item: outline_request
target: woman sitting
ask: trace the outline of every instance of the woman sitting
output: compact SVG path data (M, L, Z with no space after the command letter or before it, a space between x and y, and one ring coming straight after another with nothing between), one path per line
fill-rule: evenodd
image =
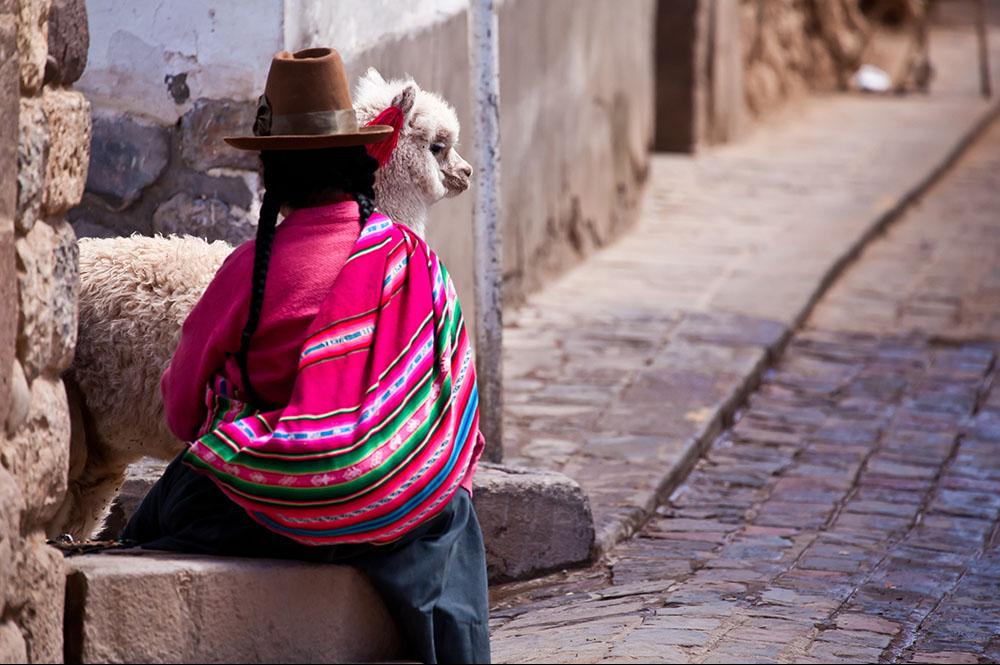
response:
M471 480L482 448L472 353L453 284L437 257L420 238L375 210L373 188L376 163L363 146L392 139L393 126L357 127L341 58L333 49L313 49L274 56L252 136L225 139L236 148L261 151L265 189L256 240L240 245L226 261L184 324L180 344L161 383L170 430L191 445L164 472L122 534L145 548L236 556L277 557L352 564L365 571L385 600L418 659L424 662L489 662L487 587L482 535L470 500Z

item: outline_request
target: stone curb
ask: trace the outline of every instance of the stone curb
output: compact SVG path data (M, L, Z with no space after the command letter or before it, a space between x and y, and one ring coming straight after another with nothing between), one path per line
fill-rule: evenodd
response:
M362 573L351 567L275 560L211 557L133 550L66 558L65 662L316 662L321 654L322 662L378 662L401 656L401 641L385 605ZM594 540L594 523L587 498L576 481L555 472L482 463L475 478L474 501L485 539L488 571L491 582L519 579L589 562ZM162 472L161 464L144 464L134 468L116 500L106 536L114 537Z
M802 325L820 299L830 287L858 257L866 245L896 220L942 178L966 151L1000 115L1000 100L993 100L989 106L929 172L876 215L863 233L831 264L818 281L816 287L790 325L785 327L782 333L762 348L759 359L729 395L714 407L696 434L687 439L677 460L667 471L641 507L635 507L616 520L602 526L596 533L593 556L595 560L601 558L620 542L629 538L646 524L657 508L687 476L703 452L732 422L737 410L759 383L764 373L782 353L794 331Z
M493 582L523 579L560 569L589 563L595 538L595 528L588 498L577 482L561 473L495 464L481 463L474 481L474 503L483 533L489 579Z
M737 409L756 388L766 370L779 355L791 336L791 330L787 328L776 342L761 351L752 371L748 373L730 395L717 405L696 434L686 439L675 464L669 467L642 507L636 507L618 521L603 525L596 534L592 556L594 560L600 559L616 545L639 531L653 515L656 509L686 478L701 455L730 424Z

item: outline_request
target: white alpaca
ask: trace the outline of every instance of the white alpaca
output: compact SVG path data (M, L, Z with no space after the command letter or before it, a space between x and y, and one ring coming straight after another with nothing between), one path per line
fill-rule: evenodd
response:
M102 520L129 464L146 455L169 460L184 448L166 427L159 387L160 378L175 350L183 322L232 248L222 241L210 243L191 236L80 239L79 333L73 366L67 371L66 381L73 421L68 494L62 508L49 526L49 534L69 533L79 537L89 536ZM441 199L457 195L468 188L472 169L456 150L460 127L454 109L437 95L420 89L412 80L385 81L373 68L358 83L354 103L362 125L391 105L402 109L405 119L392 159L377 172L375 188L377 208L423 235L429 207Z

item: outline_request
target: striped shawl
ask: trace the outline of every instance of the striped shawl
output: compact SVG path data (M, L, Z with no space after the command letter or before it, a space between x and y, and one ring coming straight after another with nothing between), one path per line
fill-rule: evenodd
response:
M437 257L418 236L377 213L369 219L315 319L300 354L298 371L290 401L285 407L260 413L240 401L234 388L218 376L206 392L210 416L201 436L190 444L184 460L198 470L208 474L227 495L267 528L305 544L388 543L436 515L453 495L479 452L478 402L472 353L453 283Z

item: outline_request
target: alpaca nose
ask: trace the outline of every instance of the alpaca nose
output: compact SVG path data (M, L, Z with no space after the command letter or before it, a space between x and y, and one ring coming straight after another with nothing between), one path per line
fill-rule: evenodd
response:
M473 169L470 164L466 163L459 171L467 178L471 178L473 173Z

